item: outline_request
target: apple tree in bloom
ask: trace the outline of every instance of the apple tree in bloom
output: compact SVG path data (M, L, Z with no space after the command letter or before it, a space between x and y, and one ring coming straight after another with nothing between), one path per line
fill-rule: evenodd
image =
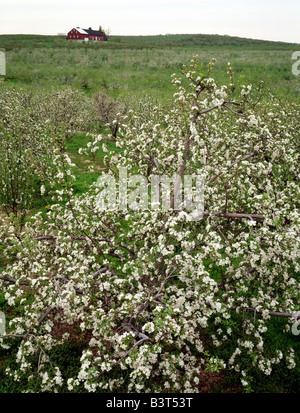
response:
M7 368L7 374L18 380L26 375L31 386L42 391L59 391L65 379L69 390L151 392L173 389L177 392L196 392L204 370L232 369L240 374L242 386L249 387L253 368L270 375L274 366L280 363L285 370L295 368L295 350L265 346L265 335L271 318L281 317L285 325L282 334L291 335L292 315L299 310L299 152L297 148L299 133L298 108L292 104L279 102L273 97L263 98L250 86L234 87L232 67L228 66L228 84L219 86L212 77L214 60L204 69L195 57L183 71L182 79L173 74L172 81L176 89L173 106L166 111L156 110L142 124L133 112L118 117L118 132L114 138L119 153L107 150L105 136L98 135L88 146L97 149L101 146L107 154L104 159L107 169L104 174L116 182L116 195L120 190L119 171L125 167L129 178L135 175L143 176L147 191L151 192L152 175L174 177L168 208L146 206L126 208L102 208L97 201L103 188L94 183L86 194L74 196L72 189L72 163L61 146L56 149L52 160L58 172L50 184L56 192L47 219L38 214L26 226L26 231L16 236L14 228L3 219L0 230L6 265L0 274L0 284L9 306L22 305L22 314L9 322L0 344L8 347L12 340L20 340L16 360L18 368ZM51 350L68 341L75 329L80 328L87 344L81 355L79 374L66 379L51 359ZM191 211L184 207L176 209L175 202L185 175L203 175L204 189L204 210L201 219L191 219ZM227 348L226 357L218 357L206 347L209 339L216 349ZM128 197L134 189L128 185Z
M53 149L57 140L61 140L59 133L67 137L74 134L83 127L87 128L87 120L91 120L91 111L83 95L73 92L69 89L61 91L52 90L46 94L37 95L22 89L15 89L7 87L3 84L0 89L0 188L1 186L0 197L1 210L8 215L12 214L17 217L22 225L26 215L40 196L40 185L43 194L45 184L52 181L53 171L52 157Z

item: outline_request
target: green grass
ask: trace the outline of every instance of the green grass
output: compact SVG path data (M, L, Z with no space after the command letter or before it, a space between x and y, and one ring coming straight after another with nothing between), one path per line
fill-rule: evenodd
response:
M75 176L76 176L76 180L73 185L74 193L79 194L85 193L94 182L96 182L100 175L106 168L103 162L103 158L106 153L104 153L101 146L97 152L96 151L95 162L89 156L85 155L79 155L78 150L83 147L92 139L84 134L77 134L66 141L66 149L73 163L75 163L75 166L72 171ZM117 148L114 142L106 142L106 145L109 151L119 152L121 150ZM93 173L88 172L88 167L94 166L95 172Z
M206 47L231 46L236 48L241 47L260 47L269 48L275 47L285 48L290 46L290 43L281 42L277 42L247 38L243 38L235 36L199 34L169 34L165 35L128 36L108 36L108 41L99 43L80 43L73 41L67 41L69 49L84 47L92 48L121 49L126 49L162 47L184 47L197 46ZM0 35L0 45L8 50L23 47L37 47L58 48L65 47L66 41L66 36L59 35L53 36L46 35L22 34L16 35Z
M171 100L174 91L169 79L174 72L180 75L183 64L187 64L194 55L198 54L202 62L206 64L213 58L217 59L214 75L217 80L225 82L226 65L230 60L237 78L247 83L254 83L263 78L273 88L287 95L300 96L299 79L291 73L293 51L298 50L300 46L286 43L260 41L222 36L193 35L143 36L111 36L108 42L85 44L74 42L55 36L13 35L1 35L0 40L0 49L6 50L7 68L6 83L23 86L34 90L44 88L69 86L84 91L90 96L97 91L104 91L109 95L119 100L130 101L147 94L164 102Z

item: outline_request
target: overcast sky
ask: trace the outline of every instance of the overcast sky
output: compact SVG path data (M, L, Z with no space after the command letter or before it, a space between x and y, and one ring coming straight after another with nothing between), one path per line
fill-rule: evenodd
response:
M99 25L110 30L111 35L145 35L186 33L219 34L224 34L259 39L300 43L300 0L151 0L6 0L0 0L0 34L44 34L55 35L59 33L66 33L75 27L99 29Z

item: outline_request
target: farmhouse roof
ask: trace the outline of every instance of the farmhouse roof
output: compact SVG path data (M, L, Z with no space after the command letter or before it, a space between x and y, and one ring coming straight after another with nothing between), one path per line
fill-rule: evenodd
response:
M76 26L76 30L80 33L82 34L99 35L105 35L105 33L101 31L97 31L90 28L88 29L84 29L77 27Z

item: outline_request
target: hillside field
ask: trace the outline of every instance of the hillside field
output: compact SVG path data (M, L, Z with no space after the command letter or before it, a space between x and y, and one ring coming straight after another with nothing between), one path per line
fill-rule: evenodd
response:
M296 45L238 38L226 36L190 35L142 36L110 36L108 41L100 44L86 44L69 41L58 36L2 35L0 39L0 50L6 50L7 66L6 84L24 86L37 91L45 88L70 86L83 91L90 96L96 91L102 90L112 97L128 101L148 95L163 102L172 97L172 88L169 77L174 73L180 73L183 64L187 64L194 55L199 55L201 61L205 64L213 58L217 59L214 74L218 80L224 81L224 69L229 61L235 69L235 81L257 84L263 79L266 88L271 87L274 92L279 91L294 97L300 97L299 80L292 73L292 53L300 48Z

